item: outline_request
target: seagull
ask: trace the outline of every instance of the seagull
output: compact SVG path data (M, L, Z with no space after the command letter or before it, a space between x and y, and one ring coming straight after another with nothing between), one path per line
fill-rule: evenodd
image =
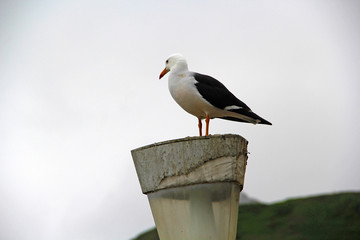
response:
M227 120L257 124L273 125L270 122L262 118L256 114L244 103L236 97L220 82L211 76L189 71L187 61L181 54L172 54L166 61L166 67L160 74L159 79L169 72L168 81L168 87L171 95L176 102L187 112L197 117L198 121L199 135L202 136L202 120L205 119L206 125L206 131L205 136L209 136L209 125L210 119L219 118Z

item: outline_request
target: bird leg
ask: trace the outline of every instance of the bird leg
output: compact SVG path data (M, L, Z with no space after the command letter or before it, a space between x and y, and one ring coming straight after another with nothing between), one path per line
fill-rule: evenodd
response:
M202 123L200 118L198 118L198 122L199 132L199 136L202 136Z
M208 136L209 134L209 126L210 118L208 114L207 113L205 121L206 123L206 132L205 136Z

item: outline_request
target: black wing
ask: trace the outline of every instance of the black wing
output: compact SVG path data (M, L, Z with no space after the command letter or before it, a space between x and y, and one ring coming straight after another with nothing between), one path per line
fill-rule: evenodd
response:
M221 109L225 109L227 107L236 106L240 108L226 109L229 111L235 112L259 121L258 124L263 124L272 125L271 123L256 114L244 103L236 97L220 82L214 78L210 76L197 73L193 73L194 78L198 82L194 85L198 88L197 89L202 96L206 100L214 106ZM222 119L243 122L247 122L247 121L240 119L232 117L222 117Z
M223 109L230 106L237 106L243 109L250 110L248 106L237 98L220 82L214 78L210 76L197 73L194 73L194 77L197 82L195 85L197 89L202 96L206 100L214 106L218 108Z

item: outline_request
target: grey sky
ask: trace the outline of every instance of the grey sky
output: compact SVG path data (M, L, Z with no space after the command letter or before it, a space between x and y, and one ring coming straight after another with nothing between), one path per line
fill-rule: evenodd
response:
M209 127L212 134L234 133L242 135L249 141L249 155L244 191L252 197L267 202L271 202L298 196L360 190L359 168L360 143L360 5L358 1L311 1L123 1L67 1L1 1L0 7L0 238L10 240L55 240L128 239L154 225L146 196L142 195L130 154L132 149L156 142L198 135L196 118L183 111L172 99L167 88L167 77L157 80L169 54L180 52L187 58L190 70L211 75L221 81L237 96L261 116L272 122L273 126L258 126L214 119Z

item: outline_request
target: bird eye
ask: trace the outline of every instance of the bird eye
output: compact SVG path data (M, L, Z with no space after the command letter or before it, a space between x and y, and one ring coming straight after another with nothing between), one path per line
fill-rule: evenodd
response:
M168 64L169 60L166 60L166 64Z

